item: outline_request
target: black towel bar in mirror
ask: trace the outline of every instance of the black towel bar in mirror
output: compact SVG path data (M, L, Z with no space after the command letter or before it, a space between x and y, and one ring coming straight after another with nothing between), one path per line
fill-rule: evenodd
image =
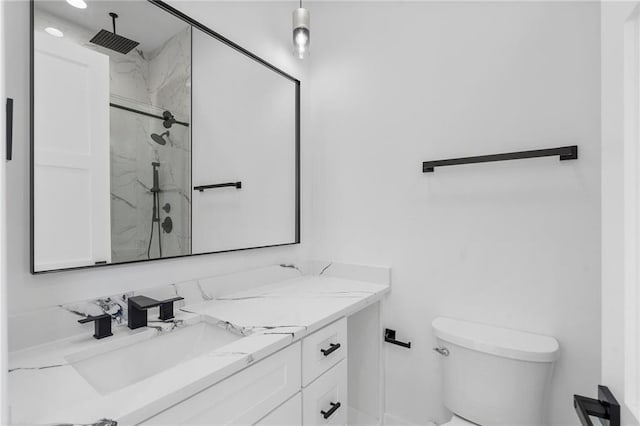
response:
M570 160L578 158L578 147L575 145L555 148L523 151L499 154L477 156L448 159L423 162L423 173L434 172L435 167L491 162L553 156L559 156L559 160Z
M235 187L236 189L240 189L242 188L242 184L241 180L236 182L232 182L216 184L204 185L198 186L194 186L193 189L202 192L207 189L211 189L229 187Z

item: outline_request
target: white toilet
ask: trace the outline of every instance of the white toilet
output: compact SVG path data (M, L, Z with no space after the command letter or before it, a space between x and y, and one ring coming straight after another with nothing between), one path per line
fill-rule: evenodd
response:
M478 425L489 426L538 426L544 424L546 393L552 372L553 363L558 358L559 346L557 340L551 337L440 317L434 320L432 324L438 344L434 349L442 355L443 387L444 405L455 414L446 426Z

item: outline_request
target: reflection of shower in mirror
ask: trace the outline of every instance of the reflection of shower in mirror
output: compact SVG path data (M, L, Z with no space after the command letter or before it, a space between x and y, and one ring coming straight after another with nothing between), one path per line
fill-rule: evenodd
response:
M153 197L153 206L151 218L151 227L149 241L147 251L147 258L151 259L151 248L153 239L154 223L157 227L157 240L159 257L162 257L162 245L160 227L159 197L160 188L159 183L159 174L158 169L160 166L160 162L152 162L153 185L150 191Z
M137 46L139 45L139 42L129 39L118 34L116 34L116 20L118 17L117 13L111 12L108 14L112 20L113 32L102 29L90 40L90 42L125 55Z
M31 161L33 200L30 211L34 221L32 273L105 264L116 264L299 242L297 225L299 125L300 81L275 67L233 48L205 31L193 30L190 21L170 13L156 2L85 0L32 0L31 7L32 68L34 89L32 121L34 160L55 151L57 156L50 164ZM76 166L76 158L67 151L70 146L87 147L91 157L79 164L87 179L70 182L68 162ZM242 180L252 191L196 191L193 187ZM47 33L45 28L56 28L63 34L62 40ZM70 131L64 134L50 131L52 122ZM78 185L71 198L64 195L71 182ZM61 253L58 240L63 238L69 252ZM66 103L61 108L61 92Z
M169 131L165 131L164 133L158 134L154 133L150 136L153 141L160 145L166 145L167 141L164 138L164 136L169 136Z
M164 119L163 126L168 129L172 127L173 124L177 122L177 121L173 115L170 111L164 111L162 115Z

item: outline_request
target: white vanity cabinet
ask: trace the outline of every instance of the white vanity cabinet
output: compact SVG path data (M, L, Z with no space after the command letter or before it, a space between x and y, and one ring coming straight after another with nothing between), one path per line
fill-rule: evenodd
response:
M302 370L303 388L302 392L303 406L302 412L304 425L345 425L347 421L347 384L348 380L347 369L347 353L348 349L347 328L347 319L343 318L304 338L302 342Z
M347 397L347 384L348 380L347 371L347 360L342 360L338 364L322 375L316 380L303 389L302 396L303 394L303 423L306 426L319 425L345 425L347 421L348 404Z
M258 422L257 425L291 426L296 425L345 425L347 421L347 384L348 380L347 369L347 319L343 318L302 339L302 360L301 369L302 373L301 392Z
M152 417L140 424L147 425L234 425L283 426L348 425L350 415L362 416L363 409L370 413L366 424L379 424L377 411L379 362L379 342L380 338L377 305L349 317L341 318L270 356ZM349 399L352 392L354 407L349 407ZM348 333L354 333L350 344ZM349 353L353 353L354 360L349 359Z
M301 376L301 343L297 342L284 349L177 404L141 423L145 425L167 426L188 425L252 425L300 390Z
M259 421L255 426L287 426L302 425L302 393L298 391L298 393Z
M383 296L389 291L389 286L340 278L305 276L229 296L191 305L176 312L176 320L166 324L155 323L144 329L132 331L123 327L114 330L114 337L96 343L85 329L81 335L72 334L62 340L10 352L8 368L22 371L9 376L11 424L22 425L49 424L92 424L99 418L111 419L122 426L163 426L228 425L269 426L356 425L381 426L384 418ZM150 295L160 298L175 294L174 286L156 290ZM66 307L60 311L60 320L76 320ZM249 336L234 335L233 331L240 326L253 331ZM67 364L68 368L44 369L40 366ZM40 323L45 317L39 313L31 322Z
M343 318L333 323L328 325L303 339L302 344L302 374L303 386L306 386L316 379L323 373L343 359L346 358L348 349L347 328L347 319Z

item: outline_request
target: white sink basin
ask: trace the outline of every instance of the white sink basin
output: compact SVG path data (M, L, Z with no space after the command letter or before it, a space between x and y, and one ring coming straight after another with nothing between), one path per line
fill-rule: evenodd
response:
M85 380L101 394L107 394L133 384L198 356L209 352L242 338L219 327L203 322L155 337L147 338L136 336L132 336L114 341L112 346L108 345L99 352L95 349L90 350L68 356L67 360Z

